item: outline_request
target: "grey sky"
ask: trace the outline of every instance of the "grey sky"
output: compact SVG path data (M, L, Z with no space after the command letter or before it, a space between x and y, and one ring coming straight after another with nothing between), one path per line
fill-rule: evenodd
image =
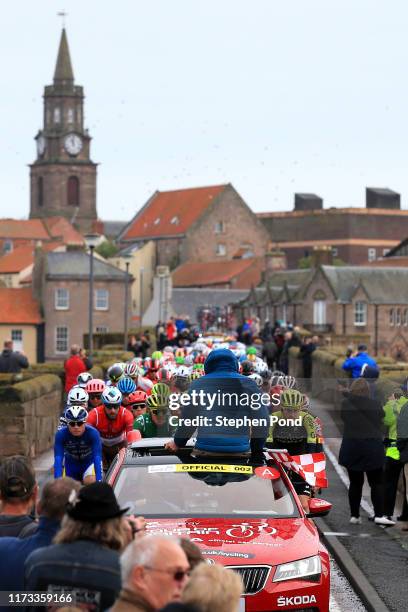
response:
M42 96L44 84L51 84L62 25L55 13L63 7L68 12L67 31L76 82L85 88L86 123L92 136L92 159L100 163L98 183L98 213L103 219L129 219L154 191L231 182L255 211L291 210L295 191L314 191L324 198L325 206L363 206L365 186L389 187L402 193L404 204L408 191L407 154L408 141L407 38L408 6L406 0L123 0L109 0L44 0L3 2L0 47L2 62L2 90L0 216L25 217L29 211L29 164L35 159L34 137L42 122Z

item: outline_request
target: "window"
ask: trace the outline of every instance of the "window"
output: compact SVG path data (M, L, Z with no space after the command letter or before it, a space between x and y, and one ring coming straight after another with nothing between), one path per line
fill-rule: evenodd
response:
M384 248L382 252L383 256L386 256L390 251L390 249L388 248Z
M157 225L160 223L160 217L159 217L155 219L154 224Z
M408 325L408 309L404 309L403 320L403 324L406 328Z
M399 327L400 325L401 327L401 311L398 307L395 312L395 325Z
M367 306L366 302L358 301L356 301L354 307L354 325L357 326L363 326L367 324Z
M369 248L368 251L368 261L371 262L375 260L376 258L376 249L374 248Z
M389 324L390 326L394 326L395 324L395 312L393 308L391 308L389 312Z
M67 120L69 124L75 123L74 122L74 110L71 108L69 108L67 112Z
M224 225L223 221L220 221L215 223L214 232L217 234L223 233L224 231Z
M109 306L109 294L108 290L104 289L97 289L95 292L95 309L98 310L108 310Z
M55 309L58 310L68 310L69 308L69 290L64 288L57 288L55 291Z
M42 207L43 205L43 192L44 194L43 185L43 177L38 177L37 187L38 187L37 197L37 201L38 207Z
M67 188L67 198L69 206L79 207L80 202L79 199L79 194L80 190L79 181L78 177L74 176L70 176L68 179Z
M225 256L226 254L226 246L223 244L217 244L216 251L216 255L219 256Z
M13 251L13 241L11 240L5 240L3 244L3 249L4 255Z
M20 329L12 329L11 332L11 339L13 342L13 350L18 351L22 351L23 349L23 331Z
M108 333L109 329L107 326L96 326L95 331L95 333L105 334Z
M64 326L59 326L55 328L55 353L68 353L68 327Z
M336 247L332 247L331 252L333 257L337 257L338 255L338 248Z
M54 108L54 116L53 114L54 119L54 123L60 123L61 121L61 112L59 107L55 107L57 108Z
M179 219L178 216L174 216L171 220L171 224L177 224L179 223Z
M313 301L313 321L314 325L326 325L326 300L318 299Z

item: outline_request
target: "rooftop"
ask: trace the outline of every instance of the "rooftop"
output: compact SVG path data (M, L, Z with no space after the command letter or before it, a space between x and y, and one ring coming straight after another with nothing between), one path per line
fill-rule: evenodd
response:
M205 262L188 262L178 267L172 274L173 287L204 287L212 285L223 285L234 282L234 288L245 289L257 284L260 282L263 263L260 258L247 258L240 259Z
M47 277L57 278L61 277L69 279L88 279L90 272L90 255L82 251L69 251L64 253L53 252L47 254ZM94 256L94 280L115 280L124 281L127 273L112 265ZM133 280L131 276L129 280Z
M35 250L35 246L28 244L23 245L15 248L9 253L0 257L0 274L17 274L34 263ZM62 242L53 241L42 244L43 251L51 251L63 246Z
M0 324L38 324L42 322L39 302L34 299L31 288L4 288L0 287Z

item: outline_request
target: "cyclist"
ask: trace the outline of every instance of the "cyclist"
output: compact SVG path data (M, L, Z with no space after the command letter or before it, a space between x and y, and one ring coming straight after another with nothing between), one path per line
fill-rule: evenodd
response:
M175 393L179 392L181 393L186 392L188 388L190 383L190 369L184 365L180 365L176 370L173 380L173 386Z
M135 419L142 414L143 414L146 408L147 394L142 391L137 390L129 395L128 399L128 403L126 408L131 411L134 418Z
M107 381L107 385L112 386L116 386L118 382L123 375L124 371L124 367L122 363L114 363L107 371L107 375L109 380Z
M302 410L305 402L303 394L295 389L284 389L281 394L280 399L281 410L272 413L272 417L277 417L280 422L287 421L287 423L282 425L277 422L273 423L270 428L266 446L270 448L279 449L286 449L290 455L299 455L317 452L317 437L315 423L313 416ZM312 487L301 478L297 473L290 471L289 475L304 510L308 513L309 505L309 501L312 494ZM300 425L293 424L293 420L300 419Z
M87 383L86 390L89 398L88 403L88 411L100 405L102 400L101 399L102 393L106 387L106 385L104 381L100 379L92 379Z
M85 484L89 484L93 482L102 480L102 455L100 434L93 428L86 423L88 414L84 406L68 406L65 412L67 426L56 431L54 446L54 477L59 478L65 476L69 476Z
M130 377L124 376L119 380L117 386L118 390L122 393L122 405L128 405L128 396L136 390L136 384Z
M102 445L102 456L104 469L108 469L111 462L119 450L126 447L128 435L133 429L133 416L131 412L121 405L122 401L122 394L116 387L110 386L105 389L102 393L102 405L92 409L88 416L88 424L96 428L100 433Z
M83 407L88 411L88 405L89 397L85 389L84 389L78 385L76 385L68 392L66 408L60 416L58 427L58 430L66 426L67 422L65 416L65 410L70 406L74 405Z

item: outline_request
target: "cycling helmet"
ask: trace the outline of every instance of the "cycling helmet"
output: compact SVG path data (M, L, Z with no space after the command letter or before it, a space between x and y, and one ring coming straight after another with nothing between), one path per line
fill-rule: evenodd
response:
M254 373L254 365L251 361L247 360L241 362L242 372L242 373L244 376L248 376L253 373Z
M143 366L146 370L150 369L152 362L152 358L150 357L146 357L143 362Z
M270 382L271 380L272 375L271 371L267 368L260 372L260 376L261 376L264 382Z
M262 375L263 372L268 370L268 366L267 365L263 360L260 359L254 363L254 369L255 373Z
M183 357L185 356L185 352L183 348L177 348L175 351L175 357Z
M122 364L120 363L116 363L109 367L107 374L110 380L115 383L119 381L119 380L123 375L123 373L124 369Z
M111 406L120 405L122 401L122 394L118 388L113 386L109 386L111 387L106 387L102 394L101 398L104 405Z
M149 368L148 366L149 371L155 371L159 370L160 366L160 360L158 359L152 359Z
M163 348L163 353L171 353L171 355L174 351L174 347L169 345Z
M263 379L262 378L259 374L255 373L253 373L249 375L248 378L254 380L258 387L261 387L263 383Z
M67 407L65 411L64 416L66 422L86 422L88 414L86 410L83 406L77 405L72 405Z
M257 351L255 347L254 347L248 347L246 350L246 354L249 355L255 355L256 357Z
M277 384L281 384L283 387L291 389L295 387L296 383L296 378L290 375L285 375L284 377L283 375L281 382Z
M139 375L139 365L135 360L128 363L126 363L123 374L128 377L135 378Z
M204 373L204 364L200 363L198 363L193 365L193 370L196 371L203 371Z
M195 370L193 371L192 371L189 377L190 382L192 382L200 378L204 375L204 372L200 370Z
M163 382L166 383L170 382L173 376L172 371L168 368L161 368L157 373L156 377L159 382Z
M134 381L129 377L123 376L119 381L117 385L117 389L123 394L129 394L135 391L136 389L136 385Z
M86 388L86 392L89 394L98 393L102 393L106 386L105 382L103 380L99 379L92 379L87 383Z
M131 405L139 405L142 407L146 405L147 397L148 397L146 393L145 392L140 390L136 390L128 396L128 406Z
M167 406L168 401L170 393L169 386L164 383L159 382L154 385L152 389L151 394L148 399L153 398L152 400L156 406Z
M184 361L184 365L188 366L192 366L194 362L194 358L192 354L189 354L185 356Z
M163 353L161 351L155 350L157 351L153 351L152 356L152 360L159 360L163 357Z
M182 356L177 356L175 359L175 363L180 366L180 365L184 365L185 361L184 362L184 357Z
M190 375L190 369L186 366L182 365L178 367L175 374L174 375L175 378L188 378Z
M301 409L304 403L304 397L302 393L294 389L284 389L280 396L280 404L282 408Z
M77 377L77 383L80 387L85 388L88 382L93 379L93 375L88 372L81 372Z
M81 404L87 405L89 398L88 394L85 389L79 386L75 386L68 392L67 399L67 404L71 406L76 405L83 405Z
M203 364L205 363L206 357L203 355L197 355L194 360L194 363L197 364Z

